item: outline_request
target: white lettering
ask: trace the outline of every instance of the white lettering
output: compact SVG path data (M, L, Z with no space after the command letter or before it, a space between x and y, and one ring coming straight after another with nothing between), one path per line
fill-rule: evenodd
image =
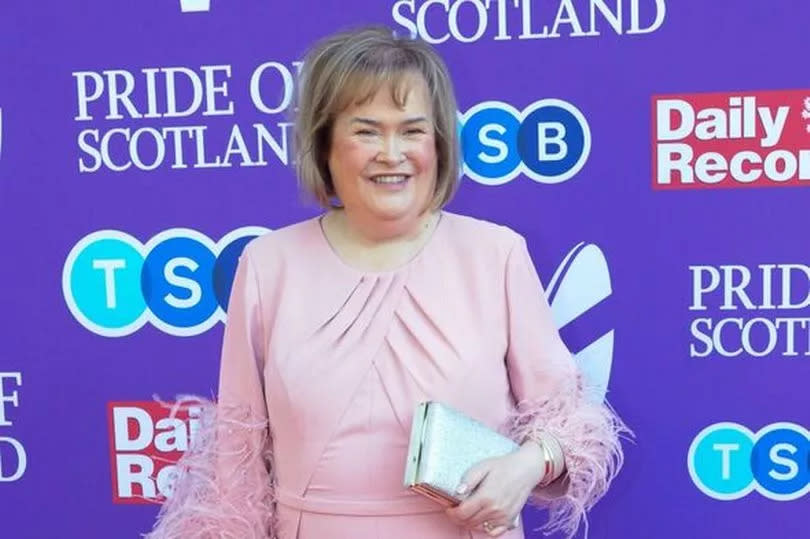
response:
M434 37L428 32L426 24L426 18L428 10L432 5L437 5L444 8L444 11L449 14L449 0L427 0L420 8L417 14L417 19L416 23L419 35L425 42L432 44L439 44L448 40L451 34L449 32L439 37Z
M154 440L156 449L161 452L182 451L186 451L188 447L188 434L186 422L180 419L171 417L158 420L155 425L155 430L160 432L157 433Z
M184 268L194 272L199 268L199 264L190 258L184 257L177 257L168 261L164 268L164 277L167 283L177 287L185 289L189 292L189 297L183 299L169 293L164 296L164 300L173 307L180 309L191 308L197 305L202 297L202 288L198 282L190 278L178 275L174 272L179 268Z
M253 73L250 80L250 93L252 101L257 110L266 114L275 114L286 110L291 102L294 88L294 84L292 74L288 68L279 62L271 61L259 66ZM263 98L262 76L268 69L272 69L278 72L281 78L283 91L279 104L274 107L268 106Z
M132 162L138 169L146 171L154 170L161 165L165 157L165 140L160 132L153 128L145 127L135 131L129 141L129 154ZM156 147L156 153L152 164L148 165L141 160L141 152L139 148L138 142L140 138L144 133L148 133L154 139Z
M752 166L747 173L743 169L743 163L747 162L754 165L762 163L762 159L756 152L750 151L741 151L733 156L730 163L730 172L733 178L742 183L750 183L755 181L761 177L762 173L762 169L757 167Z
M92 263L93 269L102 270L104 275L106 307L109 309L115 309L117 306L117 301L115 279L115 270L127 268L125 259L95 259Z
M4 473L4 467L3 460L0 458L0 482L13 482L18 480L23 477L27 467L27 455L23 445L17 440L10 437L0 436L0 444L6 443L12 447L16 453L17 457L17 468L11 475L7 476Z
M755 309L755 306L745 291L751 280L751 273L746 266L738 265L723 265L721 268L723 272L723 285L724 299L723 303L720 307L721 310L736 310L738 307L732 298L737 297L745 309ZM740 281L735 283L735 274L739 275Z
M677 173L682 184L690 184L694 182L693 170L691 166L691 162L693 158L693 151L690 145L679 143L661 143L657 145L657 183L661 185L667 185L672 183L673 175Z
M10 378L17 387L22 387L22 379L21 372L0 372L0 426L11 426L12 422L6 418L6 403L10 403L15 407L19 407L19 395L17 389L7 394L5 388L5 380Z
M787 118L790 106L780 106L773 117L770 107L758 107L757 111L759 115L761 124L764 130L765 135L761 140L761 145L765 148L775 146L781 138Z
M810 307L810 289L806 297L798 304L792 302L793 279L806 284L810 284L810 266L802 264L783 264L778 266L781 271L781 287L782 291L781 302L779 306L780 309L802 309ZM803 275L796 277L792 276L797 271Z
M203 116L225 115L234 115L234 103L230 100L227 101L227 105L224 109L217 108L216 101L217 96L227 97L228 93L228 79L231 75L231 65L214 65L210 66L201 66L201 70L204 72L205 80L205 100L206 104L203 112ZM216 72L220 72L224 73L225 79L218 83L216 81Z
M715 152L707 152L698 156L695 162L694 169L695 175L699 181L709 184L713 184L721 182L727 175L727 163L722 154Z
M606 0L591 0L590 5L590 28L589 32L582 35L594 36L601 35L596 27L597 16L596 11L598 10L617 35L621 35L623 31L622 26L622 0L615 0L615 11L611 11L606 4Z
M717 289L720 284L720 271L713 266L699 265L690 265L689 268L692 273L692 288L693 292L692 303L689 310L706 310L706 306L702 303L704 294L711 292ZM705 283L704 278L708 273L709 283Z
M79 168L80 172L95 172L99 170L102 164L102 157L99 151L86 141L88 135L94 138L95 143L99 144L99 131L96 129L88 129L80 132L78 139L79 148L94 159L94 164L91 166L86 165L84 160L81 156L79 159Z
M538 122L537 126L538 134L538 159L541 161L552 161L564 159L568 153L568 146L565 140L566 130L564 124L557 122ZM558 151L552 152L548 151L548 147L555 147Z
M431 44L440 44L452 38L462 43L472 43L484 37L488 29L493 28L489 34L494 41L510 40L509 19L520 18L520 32L518 40L558 38L564 35L572 37L600 36L600 25L610 29L616 34L648 34L657 30L663 25L666 15L666 0L614 0L612 8L608 0L583 0L580 4L587 4L588 10L583 5L578 12L575 0L557 0L555 8L542 6L541 0L396 0L391 7L391 15L395 23L412 38L418 37ZM460 30L461 11L466 4L473 10L465 13L475 15L474 32L465 35ZM442 28L450 30L440 34ZM623 9L629 3L629 10Z
M494 164L502 162L508 156L508 145L502 140L498 138L494 138L490 135L494 133L503 137L507 130L502 126L498 124L485 124L480 130L478 134L479 142L486 148L491 148L496 150L495 155L491 155L482 151L478 153L478 157L483 163Z
M645 34L653 32L662 26L666 13L666 6L664 0L655 0L655 18L649 27L643 28L640 25L640 17L639 0L631 0L630 4L631 10L631 22L630 27L626 33L629 35L632 34Z
M775 150L767 155L763 166L766 176L771 180L777 182L782 182L790 179L795 176L798 166L796 156L786 150Z
M678 99L662 99L657 101L656 107L657 121L656 119L657 133L657 140L664 141L681 140L687 137L691 132L694 126L695 120L695 113L693 108L688 102ZM678 115L678 120L677 124L673 119L674 114Z
M183 67L168 67L160 70L166 74L166 88L167 110L163 117L185 117L194 114L199 108L202 102L203 96L202 82L199 76L193 70ZM186 106L185 110L177 110L176 75L183 74L191 85L193 96L191 102Z
M727 480L731 479L730 467L731 453L739 450L740 448L739 444L729 443L716 443L711 446L716 451L720 451L722 455L721 457L722 467L721 475L722 479Z
M104 91L104 79L98 73L85 71L71 73L77 79L77 87L79 114L73 118L77 121L87 121L92 120L92 116L88 114L88 104L96 100L102 96ZM88 79L93 80L93 90L89 95L87 85Z
M480 3L480 0L458 0L450 7L449 14L449 26L451 35L461 42L466 43L474 42L480 39L483 35L487 27L487 11L483 4ZM458 12L461 6L466 4L472 4L475 10L477 16L478 24L477 28L474 34L468 37L465 36L461 33L458 22L459 15Z
M392 16L395 22L404 28L412 39L418 38L418 30L416 25L402 13L402 7L409 7L412 17L415 13L415 0L397 0L392 7Z
M154 432L154 428L151 416L145 410L135 407L119 407L113 408L114 443L116 451L140 451L148 447L152 441ZM130 421L135 421L137 435L134 438L130 437Z
M108 107L109 112L104 119L122 119L125 117L120 114L118 106L122 104L131 118L140 118L141 114L137 110L130 97L135 87L135 81L133 75L129 72L125 70L109 70L104 72L107 78L108 96ZM124 82L124 89L119 92L118 85L118 79L120 76Z
M560 25L564 23L571 26L571 31L570 36L575 37L579 37L587 35L583 31L575 10L571 0L561 0L555 18L549 37L560 37L559 29Z
M780 454L785 452L791 455L797 455L798 449L790 443L776 443L770 448L769 453L770 460L775 464L788 468L787 472L780 472L775 469L769 470L768 475L772 478L779 481L789 481L794 479L799 473L799 467L795 459L783 456Z
M134 454L117 454L116 459L117 483L117 489L119 497L133 497L135 494L133 490L133 485L140 485L142 494L145 498L155 498L156 494L154 482L151 478L154 470L154 463L150 458L144 455Z

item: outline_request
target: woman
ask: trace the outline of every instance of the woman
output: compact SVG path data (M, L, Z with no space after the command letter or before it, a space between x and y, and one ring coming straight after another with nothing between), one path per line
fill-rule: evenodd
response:
M455 99L446 67L434 51L422 42L395 38L385 29L364 29L323 39L304 60L296 126L298 175L304 188L328 210L324 215L256 238L244 249L234 281L223 345L217 416L209 418L209 429L179 463L184 473L163 509L151 538L225 537L438 539L486 537L523 538L523 528L511 526L527 499L550 507L548 528L573 535L589 509L606 490L623 459L617 435L625 428L608 408L588 401L571 355L558 336L523 238L509 229L441 210L455 192L458 175ZM422 400L439 400L513 437L521 447L510 455L485 461L468 471L459 492L465 501L449 510L401 486L414 406Z

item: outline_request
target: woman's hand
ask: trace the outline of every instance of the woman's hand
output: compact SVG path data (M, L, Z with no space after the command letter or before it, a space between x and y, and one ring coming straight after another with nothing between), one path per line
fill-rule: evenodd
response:
M543 477L545 469L543 451L535 442L527 441L519 450L502 457L484 460L469 469L460 484L458 493L461 497L470 494L462 503L446 511L447 515L459 525L470 529L482 527L487 522L485 530L491 537L499 536L512 527L514 521L526 502L530 493Z

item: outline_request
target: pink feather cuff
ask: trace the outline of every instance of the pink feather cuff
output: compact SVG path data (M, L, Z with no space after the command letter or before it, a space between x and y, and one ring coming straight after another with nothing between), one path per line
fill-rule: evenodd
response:
M631 432L608 404L591 402L585 396L580 379L577 389L567 392L560 391L556 398L520 402L507 428L510 436L520 443L531 438L537 438L540 432L553 436L559 443L564 453L566 473L548 486L535 489L529 499L530 504L548 509L549 520L541 530L548 534L561 531L569 539L574 536L580 525L584 523L586 538L588 531L587 512L607 491L613 479L621 468L624 458L620 442L622 435L629 436Z
M201 406L200 426L189 448L177 463L178 475L171 494L162 505L152 531L143 537L150 539L275 539L274 504L274 483L271 472L271 450L266 421L256 421L247 410L222 410L212 401L195 397L182 397L172 408L172 416L181 406Z

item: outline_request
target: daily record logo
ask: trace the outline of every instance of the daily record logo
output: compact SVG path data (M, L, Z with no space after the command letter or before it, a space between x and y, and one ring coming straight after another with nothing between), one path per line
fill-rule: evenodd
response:
M693 441L688 451L688 468L692 481L704 494L719 500L736 500L756 491L766 498L779 501L787 501L799 498L810 492L810 431L799 425L787 422L776 423L766 426L756 433L744 426L734 422L724 422L712 425L701 431Z
M555 324L564 334L568 327L593 328L595 324L587 323L594 315L595 307L612 294L611 278L607 262L603 253L599 247L593 244L580 243L567 254L551 278L546 288L546 294L550 304ZM585 345L575 352L575 358L587 381L591 392L589 396L592 400L600 402L605 398L611 370L614 344L614 329L603 332L585 331Z
M796 90L657 96L652 98L653 137L652 151L653 175L653 188L660 190L810 185L810 133L807 128L810 117L810 90Z
M499 101L487 101L476 105L459 115L464 174L477 182L488 185L498 185L506 183L523 174L535 181L547 184L561 183L571 178L581 170L587 160L591 147L591 135L588 123L580 110L564 100L549 98L534 102L521 111L507 103Z
M114 503L145 503L171 496L178 473L175 464L195 439L201 422L201 409L198 403L185 403L176 407L174 403L142 402L109 402L108 413L113 496Z
M224 321L231 287L239 257L245 245L252 239L267 232L266 228L251 226L232 231L217 242L194 230L178 228L162 232L143 244L135 238L121 231L107 230L91 233L79 241L68 254L63 268L62 285L67 305L76 320L89 330L102 336L119 337L131 334L148 322L167 333L178 336L193 336L208 330L218 321Z

